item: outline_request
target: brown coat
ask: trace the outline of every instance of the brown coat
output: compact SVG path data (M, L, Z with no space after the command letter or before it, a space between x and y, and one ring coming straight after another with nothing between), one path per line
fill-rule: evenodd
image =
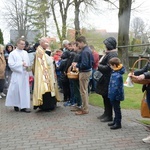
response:
M2 55L0 52L0 79L4 79L5 77L5 73L6 63L3 52Z

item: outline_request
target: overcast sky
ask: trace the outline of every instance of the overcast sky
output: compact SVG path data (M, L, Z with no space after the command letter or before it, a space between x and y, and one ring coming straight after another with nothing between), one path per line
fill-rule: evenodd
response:
M109 32L117 32L118 30L118 10L112 8L114 8L114 7L106 2L104 2L99 6L101 11L100 11L97 13L89 13L84 16L86 16L86 20L85 17L81 18L80 22L81 24L81 28L84 27L100 29L105 29ZM134 9L131 14L131 20L135 17L141 17L145 23L149 24L150 26L150 0L134 0L137 2L133 4L132 7ZM9 40L9 30L10 30L7 26L6 21L2 21L1 17L0 18L0 30L1 28L4 36L4 41L6 44ZM5 4L9 1L7 0L0 0L0 16L1 16L1 12L2 10L1 8L4 8L4 4ZM48 36L55 36L53 35L57 32L54 30L48 34L50 35ZM73 16L69 16L70 20L72 17ZM54 26L54 24L51 24L51 26ZM114 1L116 0L111 0ZM71 28L71 25L70 26Z

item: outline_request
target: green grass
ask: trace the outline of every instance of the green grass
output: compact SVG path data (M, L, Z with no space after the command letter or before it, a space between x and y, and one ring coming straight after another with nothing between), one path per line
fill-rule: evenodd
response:
M141 100L143 96L142 90L140 89L142 89L142 85L140 84L134 84L134 87L124 87L125 96L125 100L121 102L121 108L128 109L140 109L141 101ZM96 94L94 93L95 94L90 94L89 103L92 105L96 106L103 107L103 101L101 95ZM124 83L127 77L127 74L126 74L122 77L124 78Z
M140 123L141 121L141 123L146 125L150 125L150 120L139 120Z

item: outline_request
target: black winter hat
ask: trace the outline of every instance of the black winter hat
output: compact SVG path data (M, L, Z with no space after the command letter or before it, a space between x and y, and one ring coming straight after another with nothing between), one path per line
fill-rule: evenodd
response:
M65 53L64 51L61 57L63 59L69 58L70 56L70 52L69 51L65 51Z
M111 50L116 49L116 45L117 43L115 38L114 37L110 37L108 38L103 41L103 42L108 50Z

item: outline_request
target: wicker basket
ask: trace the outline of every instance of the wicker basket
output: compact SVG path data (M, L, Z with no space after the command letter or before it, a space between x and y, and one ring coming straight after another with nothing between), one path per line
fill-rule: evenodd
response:
M131 77L130 75L132 82L139 84L149 84L150 83L150 79L143 79L141 80L137 79L137 77L132 73L134 73L135 65L140 61L144 61L142 60L149 62L150 62L150 60L149 60L145 58L141 58L137 60L136 60L133 65L131 69Z
M70 79L79 79L79 73L74 67L74 71L71 71L71 65L68 69L67 73L67 77Z
M78 79L79 77L79 73L77 72L68 72L67 75L68 78L71 79Z

